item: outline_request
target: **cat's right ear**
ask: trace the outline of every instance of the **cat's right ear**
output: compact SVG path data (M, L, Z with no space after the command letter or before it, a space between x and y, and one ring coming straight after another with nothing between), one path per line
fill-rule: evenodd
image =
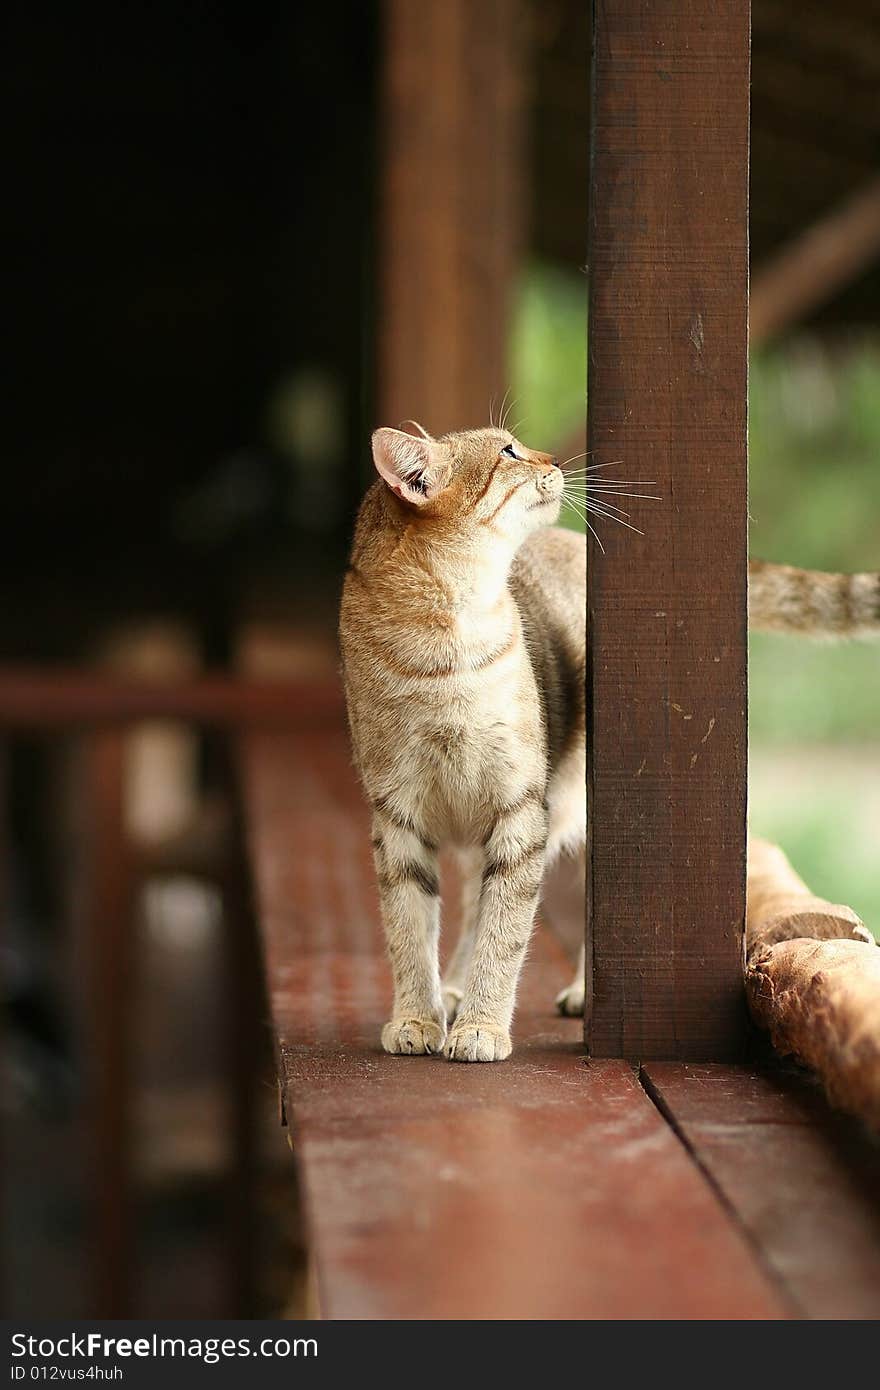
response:
M397 496L413 506L420 507L431 501L445 483L444 470L436 443L429 438L417 438L394 428L379 428L372 434L372 449L374 464L381 478Z

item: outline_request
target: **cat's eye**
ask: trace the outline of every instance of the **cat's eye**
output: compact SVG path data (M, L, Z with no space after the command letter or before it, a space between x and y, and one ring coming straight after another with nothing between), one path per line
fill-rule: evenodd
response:
M516 460L518 456L513 445L511 444L504 445L500 451L501 456Z

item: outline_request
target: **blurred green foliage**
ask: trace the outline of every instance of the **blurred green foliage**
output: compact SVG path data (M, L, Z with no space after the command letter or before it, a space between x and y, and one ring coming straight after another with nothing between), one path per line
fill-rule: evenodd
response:
M836 901L847 901L880 933L880 643L831 645L756 634L750 644L751 827L782 844L815 891ZM753 355L750 368L750 553L766 559L822 569L880 569L880 334L826 344L803 336ZM587 285L585 277L536 264L523 276L511 341L512 417L523 440L541 448L555 447L582 427L585 411ZM564 523L581 529L579 520L567 512Z
M513 424L521 419L521 438L536 448L548 449L586 424L586 337L587 277L537 264L522 279L514 316L511 349L511 392L515 404L510 416Z

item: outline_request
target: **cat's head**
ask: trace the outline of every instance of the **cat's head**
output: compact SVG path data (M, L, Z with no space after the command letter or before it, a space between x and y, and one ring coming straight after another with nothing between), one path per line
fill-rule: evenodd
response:
M436 440L423 433L419 437L391 427L376 430L372 437L373 460L380 478L412 519L444 524L449 530L505 538L516 546L529 532L558 518L565 478L554 456L528 449L508 431L493 427L443 435Z

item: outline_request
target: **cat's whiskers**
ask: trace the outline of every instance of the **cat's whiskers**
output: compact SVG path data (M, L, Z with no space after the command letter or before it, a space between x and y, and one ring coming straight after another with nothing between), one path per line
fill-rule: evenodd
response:
M628 517L630 513L624 509L615 506L608 502L603 500L599 505L609 510ZM585 503L588 507L591 505L590 499L584 499Z
M576 507L569 504L573 510L587 526L590 526L589 517L591 515L615 522L637 534L644 536L645 532L614 512L606 511L603 507L594 504L588 506L585 512Z
M570 497L563 494L562 501L566 505L573 511L583 519L583 515L585 510L585 505L581 500Z
M562 496L563 502L586 526L601 546L601 540L589 520L590 516L616 522L639 535L645 535L643 531L629 520L630 512L611 502L610 498L630 497L647 500L661 500L658 494L626 491L625 487L640 487L656 485L649 480L612 479L604 478L599 482L589 476L593 469L576 470L581 476L566 475Z
M589 488L585 489L572 488L564 490L571 495L583 498L590 496L607 497L627 497L645 500L663 500L659 494L649 494L620 489L609 490Z
M595 478L589 475L579 476L564 474L564 478L567 483L572 482L580 486L586 486L602 488L636 484L644 486L652 486L657 485L655 480L618 478L606 476Z
M572 512L587 526L590 527L587 510L569 500L567 504Z
M608 520L614 521L626 528L644 537L645 532L622 517L607 511L603 508L596 505L588 507L590 513Z
M579 484L593 486L597 488L603 488L637 484L643 486L652 486L657 485L656 480L613 478L609 477L593 478L588 474L584 475L567 474L563 475L567 481L573 481Z
M566 491L583 495L589 494L614 496L619 495L639 495L661 501L661 494L633 493L629 489L640 489L657 485L651 480L634 479L630 480L617 480L612 484L608 482L598 483L590 479L579 479L573 480L565 479L564 486Z
M599 482L588 478L571 480L566 478L564 482L566 489L573 491L612 495L620 495L632 488L640 489L657 485L654 480L634 479L606 480ZM645 494L659 499L660 494Z

